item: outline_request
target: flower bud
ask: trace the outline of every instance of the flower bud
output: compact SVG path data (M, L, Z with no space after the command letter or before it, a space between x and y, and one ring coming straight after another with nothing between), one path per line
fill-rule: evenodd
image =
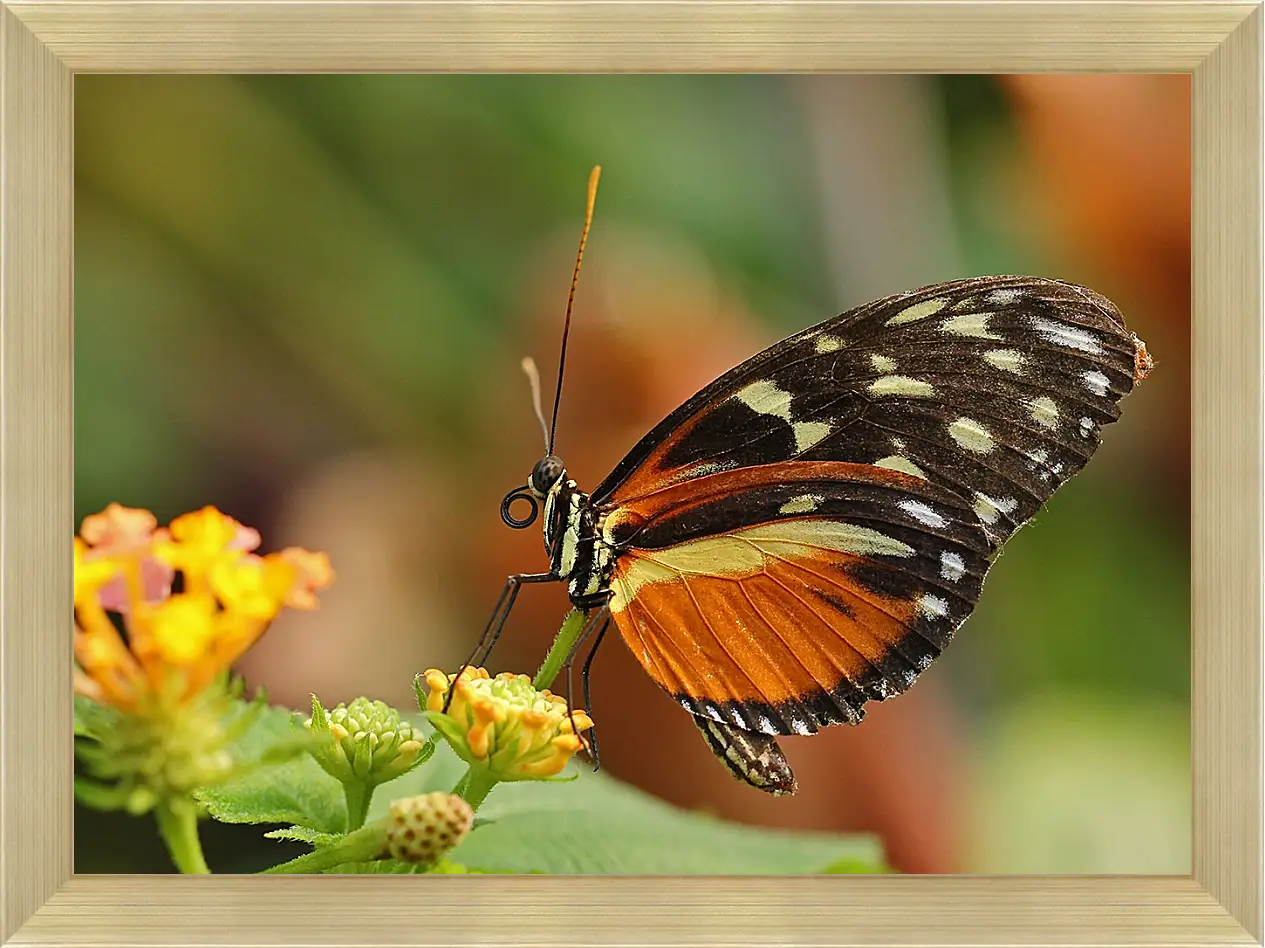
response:
M387 834L388 852L392 858L408 862L429 864L437 861L460 842L470 830L474 816L472 808L461 797L443 792L433 792L424 795L396 800L390 803Z
M382 702L359 697L347 705L341 704L327 712L313 694L313 712L305 726L322 738L312 750L313 756L326 772L343 782L357 781L372 785L380 784L398 777L422 762L424 745L408 722L401 719L398 711Z

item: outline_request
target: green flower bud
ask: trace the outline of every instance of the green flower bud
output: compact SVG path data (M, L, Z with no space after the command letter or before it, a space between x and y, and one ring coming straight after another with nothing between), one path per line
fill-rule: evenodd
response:
M345 705L341 704L327 712L313 694L311 716L305 724L312 733L322 738L312 750L313 756L327 773L344 783L359 782L372 786L386 782L402 775L425 760L423 743L408 722L401 720L398 711L383 702L360 697Z
M429 864L437 861L460 842L470 830L474 816L472 808L461 797L443 792L433 792L424 795L392 801L389 810L387 836L388 852L392 858L408 862Z

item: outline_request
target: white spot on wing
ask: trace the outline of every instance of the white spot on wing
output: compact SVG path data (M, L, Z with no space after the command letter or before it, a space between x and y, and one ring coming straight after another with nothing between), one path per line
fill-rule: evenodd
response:
M914 476L928 481L928 476L909 459L900 455L892 455L880 459L874 462L874 466L885 468Z
M1100 371L1085 371L1081 377L1092 394L1099 396L1104 396L1107 394L1109 381L1108 377Z
M1019 351L1011 349L996 349L985 352L983 357L986 362L995 368L1018 375L1022 375L1025 362L1025 357Z
M1051 430L1058 428L1059 410L1057 405L1049 396L1041 396L1029 402L1031 416L1038 425Z
M805 735L813 733L807 722L800 718L796 717L791 717L789 722L793 731L798 734Z
M1017 499L1011 498L995 499L981 492L976 492L973 510L984 523L991 525L996 523L1002 514L1010 515L1017 507Z
M1092 419L1087 417L1082 417L1079 421L1079 428L1081 436L1088 439L1094 430L1094 423Z
M935 394L934 389L930 384L924 381L904 376L890 375L878 379L869 385L867 390L871 395L878 396L931 397Z
M1092 354L1101 354L1103 350L1102 345L1094 335L1082 329L1040 317L1033 317L1032 326L1043 338L1052 343Z
M1030 461L1027 469L1037 472L1039 478L1044 482L1048 482L1055 472L1046 466L1049 459L1049 453L1044 449L1037 449L1027 455Z
M994 441L991 433L978 422L966 417L960 417L947 426L948 433L959 446L970 452L985 455L991 453L994 447Z
M991 303L1002 305L1012 303L1018 299L1023 295L1023 291L1016 288L1001 288L990 291L985 298Z
M896 326L919 320L935 314L945 307L949 301L945 298L935 298L912 305L902 310L888 320L885 325L890 326Z
M917 500L906 500L897 505L916 520L925 525L935 528L942 528L948 526L949 521L927 504Z
M943 332L955 335L993 340L999 340L1003 337L990 332L988 326L988 321L993 313L968 313L945 319L941 326Z
M919 611L924 615L932 617L942 618L948 615L948 605L947 601L940 597L928 594L924 594L919 597L918 604Z
M882 373L889 373L894 372L897 368L897 363L892 359L886 356L878 354L873 354L870 356L871 364L875 371Z
M951 582L957 582L965 573L965 564L963 558L958 554L950 552L943 552L940 558L942 578Z

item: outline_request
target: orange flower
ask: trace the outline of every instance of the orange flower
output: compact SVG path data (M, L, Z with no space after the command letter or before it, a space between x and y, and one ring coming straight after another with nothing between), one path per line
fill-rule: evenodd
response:
M298 608L314 608L316 590L329 585L334 576L325 555L294 549L261 557L250 553L261 543L259 534L210 506L175 519L167 530L158 529L153 513L112 504L101 513L86 517L74 542L76 692L132 712L147 696L159 694L187 702L257 641L281 608L293 600ZM183 592L171 594L171 583L177 570L183 578ZM109 613L119 614L127 634L125 643Z
M593 727L593 722L583 710L569 710L566 700L546 689L537 692L528 676L502 672L494 678L482 667L466 667L459 678L431 668L420 677L427 689L424 705L428 719L450 744L459 757L473 767L481 767L498 782L547 778L558 774L575 753L586 745L582 732ZM446 713L442 711L450 687L454 691Z

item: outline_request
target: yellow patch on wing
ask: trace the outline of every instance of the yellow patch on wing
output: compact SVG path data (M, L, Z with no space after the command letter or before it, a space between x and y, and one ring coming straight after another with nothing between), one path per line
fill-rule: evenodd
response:
M1050 430L1057 428L1060 413L1057 404L1047 396L1042 396L1032 400L1029 404L1031 416L1036 423Z
M932 385L924 381L905 376L889 375L877 379L868 386L867 390L871 395L878 396L931 397L936 393Z
M989 331L988 320L994 314L985 312L974 312L947 318L941 325L942 331L954 335L992 340L999 340L1004 338Z
M892 455L880 459L874 462L874 466L885 468L923 479L928 480L926 473L919 468L915 463L908 458L900 455Z
M817 337L814 344L815 352L823 354L836 351L843 347L843 340L836 336L824 334Z
M890 326L901 325L923 319L937 313L945 307L950 301L946 298L935 298L912 305L902 310L888 320L885 325Z
M1024 355L1017 350L1009 349L995 349L984 353L983 358L990 365L1000 370L1010 372L1017 375L1021 375L1024 369L1025 359Z
M779 508L779 513L788 514L809 513L815 511L824 499L821 495L805 494L791 498Z
M979 454L989 454L993 450L995 442L991 433L976 420L965 417L960 417L948 425L948 433L958 445L966 450Z
M703 538L656 550L631 550L626 553L612 578L613 594L610 605L613 612L623 611L643 586L659 582L678 581L682 575L704 575L735 579L763 572L770 561L788 558L811 559L830 552L859 556L881 555L905 557L914 555L913 547L873 529L835 520L805 519L762 524L719 536Z

